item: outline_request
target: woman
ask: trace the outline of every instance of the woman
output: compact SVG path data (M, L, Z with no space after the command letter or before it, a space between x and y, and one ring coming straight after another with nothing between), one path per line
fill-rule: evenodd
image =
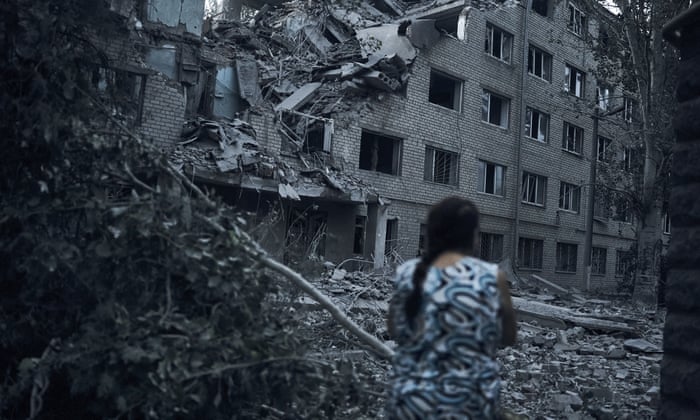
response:
M398 344L393 362L387 413L389 419L491 419L496 417L500 385L499 366L494 357L498 344L513 345L516 335L515 317L505 276L496 265L471 257L478 233L478 210L469 200L450 196L432 207L427 219L427 252L419 259L410 260L397 269L394 295L391 302L388 322L390 332Z

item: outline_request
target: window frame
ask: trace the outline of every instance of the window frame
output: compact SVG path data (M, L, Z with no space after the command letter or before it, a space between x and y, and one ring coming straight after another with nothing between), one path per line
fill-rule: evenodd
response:
M578 244L563 242L557 242L556 249L555 268L555 272L574 274L577 272L578 264ZM573 270L570 268L573 262Z
M396 136L384 134L376 130L361 128L360 149L358 159L358 169L394 176L401 176L403 148L404 139ZM363 147L365 135L370 136L377 142L381 138L391 140L393 141L392 162L392 170L389 172L375 168L362 167L364 154L366 158L367 149Z
M479 164L477 178L477 192L494 196L505 197L505 185L506 167L495 163L483 160L478 160ZM487 192L488 170L490 165L493 169L493 177L492 175L493 183L492 192ZM498 172L500 172L500 186L498 185L499 176ZM500 195L498 192L500 189Z
M568 4L569 17L568 18L567 27L571 32L580 37L585 37L587 30L587 16L577 5L570 1Z
M542 207L546 207L547 193L547 177L523 170L521 186L521 203ZM535 191L534 190L535 201L529 201L531 185L530 180L533 179L535 183L534 187ZM537 201L541 193L542 199L541 203Z
M634 262L634 256L631 251L617 249L616 251L615 272L615 277L624 277L630 269Z
M517 258L517 265L519 269L538 270L543 270L544 250L544 241L545 240L527 237L519 237L518 241ZM526 248L528 248L530 258L526 261L525 254Z
M671 233L671 220L668 211L666 211L662 219L662 233L666 235L670 235Z
M479 232L479 258L485 261L497 263L503 259L503 251L504 235L495 233L483 232ZM484 255L484 242L488 242L489 246L486 248L489 250L488 255Z
M567 63L565 66L564 83L564 87L565 91L569 93L569 95L579 98L584 98L585 94L586 77L586 73L582 70L574 66ZM576 88L572 89L572 77Z
M577 155L582 155L583 147L583 143L585 138L584 129L581 127L570 123L564 120L563 128L564 132L562 142L562 150ZM573 136L570 136L570 129L573 129ZM573 143L573 148L568 147ZM577 133L579 134L577 137Z
M623 117L624 121L630 124L635 123L635 107L636 103L635 99L629 96L623 96L623 108L624 106Z
M353 254L358 255L364 255L366 242L366 236L367 216L363 215L356 215L355 218L353 241Z
M530 44L528 51L528 74L539 79L549 82L552 80L552 74L553 56L542 49ZM540 55L540 74L537 74L537 55ZM546 74L544 73L546 68Z
M464 80L434 68L430 68L430 76L428 94L428 100L429 102L438 106L456 111L461 113L462 109L464 86ZM455 83L453 94L453 105L450 107L444 105L433 100L433 87L434 77L437 77L449 80Z
M425 149L424 172L424 181L436 183L444 185L456 186L458 185L459 171L459 154L455 152L430 145L426 145ZM436 177L436 162L438 158L438 154L443 154L448 159L450 167L447 182L443 182Z
M559 209L575 213L580 213L581 201L581 190L580 186L562 181L560 181L559 204Z
M606 111L610 109L610 105L611 99L614 94L614 90L609 86L602 84L596 85L596 103L598 107L601 111Z
M599 135L597 141L597 151L596 156L597 162L609 162L611 158L610 154L612 145L612 139ZM603 145L602 150L601 149L601 144Z
M603 247L591 247L591 275L606 276L607 256L607 248ZM600 255L602 254L602 262L601 260Z
M528 122L526 126L526 131L525 136L528 138L541 143L549 143L549 131L551 118L550 115L539 110L531 107L526 107L526 117ZM533 120L536 113L538 121L537 125L538 137L533 137L533 128L535 125ZM543 133L543 139L538 138L541 131L545 132ZM542 131L542 123L543 119L545 127Z
M533 0L531 10L543 17L549 17L550 13L550 7L549 0ZM536 9L535 2L537 2L538 1L543 2L545 7L545 14L541 13L541 11Z
M509 128L510 118L510 99L502 95L500 95L485 88L482 91L482 121L490 125L498 127L506 130ZM492 97L497 99L502 102L500 108L501 123L495 123L491 121L492 109ZM505 118L505 122L503 125L502 123Z
M514 36L509 32L496 25L495 25L490 22L486 22L486 27L484 48L484 52L489 56L505 63L511 64L513 50ZM497 44L493 41L497 34L501 40L499 42L500 48L497 56L494 52L495 45Z

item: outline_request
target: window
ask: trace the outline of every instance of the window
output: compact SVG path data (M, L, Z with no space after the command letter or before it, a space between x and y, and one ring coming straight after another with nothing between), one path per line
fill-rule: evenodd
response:
M526 203L535 204L544 206L545 202L546 181L546 177L526 172L523 172L522 187L522 201Z
M671 221L668 212L665 212L662 221L663 229L663 233L666 234L671 234Z
M364 254L364 248L366 225L367 216L356 216L355 219L354 235L353 246L353 253L358 254Z
M527 115L526 136L533 139L542 142L547 142L550 117L546 114L532 108L527 108Z
M286 263L298 263L313 256L315 258L323 258L325 254L325 245L328 214L324 212L291 208L288 215L284 254L283 258Z
M510 34L496 27L489 23L486 24L485 49L486 53L496 58L510 63L513 36Z
M579 213L580 209L580 192L581 190L579 186L571 184L565 182L561 182L560 185L559 208L562 209L571 211Z
M101 67L93 68L91 81L93 86L96 90L96 94L107 104L112 108L113 113L117 113L124 116L129 126L132 127L141 125L143 114L143 107L146 82L146 75L123 70Z
M610 157L612 140L601 136L599 136L597 142L597 160L601 162L607 162Z
M418 251L417 256L423 256L425 252L426 240L427 225L425 224L420 224L419 231Z
M606 248L596 247L592 247L591 252L591 274L598 275L605 275L606 271L607 256L607 252Z
M598 106L601 111L608 111L610 103L611 91L609 87L601 86L596 86L596 97Z
M630 273L633 268L632 261L633 263L633 254L629 251L625 251L617 250L616 253L615 276L624 276Z
M431 69L429 93L429 100L430 102L447 108L459 111L461 110L462 87L463 85L462 81Z
M458 156L456 153L442 150L428 146L426 148L424 174L424 180L439 183L451 185L457 185L457 176Z
M361 136L360 155L359 168L379 172L395 175L399 175L400 169L401 139L378 134L363 130Z
M543 240L520 237L518 243L518 265L520 268L533 269L542 269L543 263Z
M541 15L545 17L549 16L548 15L549 9L548 0L533 0L532 3L532 10Z
M623 116L625 121L629 123L633 123L635 119L635 110L636 106L635 102L632 98L628 97L624 97L624 111Z
M626 223L632 223L633 217L631 207L629 201L623 196L619 196L614 199L615 205L614 211L612 217L613 220Z
M551 55L537 48L530 45L528 59L528 73L538 77L547 81L551 81L552 59Z
M594 217L601 219L605 221L611 217L611 207L609 197L606 193L608 190L603 187L595 187L594 210Z
M585 74L584 72L574 67L567 64L565 67L565 83L564 88L568 93L577 97L582 98L584 94Z
M565 122L564 125L564 135L562 144L562 148L567 151L578 154L581 154L583 139L583 128L573 125L569 123Z
M481 259L491 262L500 262L502 258L503 248L503 235L486 233L481 232L479 235L480 243L480 251L479 255Z
M486 90L484 90L482 96L482 120L495 125L505 128L507 128L509 123L509 100Z
M499 165L483 161L479 161L478 184L477 190L480 192L490 194L502 196L504 195L503 187L504 185L504 176L505 168Z
M576 272L577 264L577 244L557 243L556 264L556 271L574 273Z
M385 256L391 261L397 260L398 255L398 247L399 243L398 236L398 221L397 217L392 219L387 219L386 225L385 248Z
M571 31L580 36L582 36L585 34L586 26L586 18L582 11L576 6L572 3L569 3L569 15L568 26Z

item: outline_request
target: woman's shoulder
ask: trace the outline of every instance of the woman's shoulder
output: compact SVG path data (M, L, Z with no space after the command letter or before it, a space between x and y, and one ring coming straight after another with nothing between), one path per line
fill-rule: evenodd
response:
M464 265L469 267L480 273L491 275L497 277L499 270L498 264L488 262L473 256L465 256L460 262Z

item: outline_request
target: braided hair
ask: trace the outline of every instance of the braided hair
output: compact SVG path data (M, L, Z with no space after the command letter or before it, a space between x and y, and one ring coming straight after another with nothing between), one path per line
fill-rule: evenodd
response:
M474 236L478 228L479 213L475 205L469 200L455 196L451 196L444 199L433 206L428 213L427 222L427 249L416 266L412 277L413 288L405 303L405 312L408 320L412 322L420 310L422 302L423 285L429 268L434 261L442 254L449 251L460 252L466 254L471 253L474 242Z

